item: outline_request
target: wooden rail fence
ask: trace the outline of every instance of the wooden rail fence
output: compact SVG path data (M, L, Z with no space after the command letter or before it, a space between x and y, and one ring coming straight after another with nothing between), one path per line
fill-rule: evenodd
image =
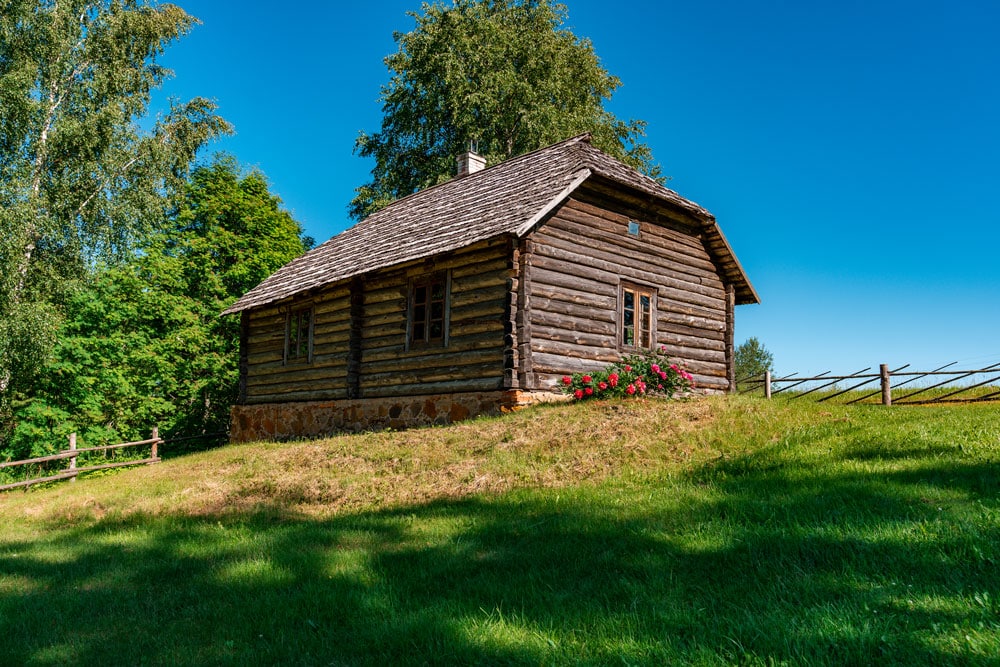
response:
M815 393L817 402L823 402L844 396L848 399L844 404L853 404L879 397L879 402L885 406L989 401L1000 400L1000 363L973 370L945 370L957 364L956 361L931 371L915 372L905 372L909 364L893 369L884 364L880 365L878 373L871 372L871 366L851 374L835 376L828 371L811 377L801 377L795 373L781 377L773 377L769 371L763 375L745 378L737 382L741 393L762 392L768 400L779 393L789 392L789 398L795 400ZM899 388L922 379L945 377L944 380L898 393ZM987 379L962 386L954 384L977 375L990 375ZM873 391L862 390L867 385L874 385L877 381L880 388ZM984 393L971 395L972 390L988 386ZM940 388L943 393L927 396L927 392ZM851 382L850 386L840 389L837 385L842 382ZM818 393L828 389L829 393Z
M76 433L70 434L68 450L47 456L18 461L0 462L0 469L10 467L45 463L61 460L69 460L66 469L60 473L39 478L31 479L9 484L0 485L0 491L29 486L35 484L66 479L73 481L80 473L92 471L160 462L158 448L164 441L158 436L158 428L153 427L151 439L103 446L83 448L76 448ZM151 456L145 459L124 461L81 467L77 467L77 459L80 454L99 451L115 450L144 445L151 445Z

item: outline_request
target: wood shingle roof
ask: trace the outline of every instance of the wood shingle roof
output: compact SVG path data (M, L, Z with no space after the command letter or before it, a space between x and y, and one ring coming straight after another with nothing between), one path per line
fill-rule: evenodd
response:
M523 236L591 176L599 176L685 212L701 224L706 243L729 282L736 286L737 303L754 303L760 301L710 212L591 146L588 135L581 135L400 199L281 268L222 313L228 314L264 306L307 291L378 269L447 252L502 235Z

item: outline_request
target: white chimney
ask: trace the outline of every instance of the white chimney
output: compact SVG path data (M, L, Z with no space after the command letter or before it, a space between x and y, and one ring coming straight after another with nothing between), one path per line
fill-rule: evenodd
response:
M471 150L458 156L457 161L457 177L462 177L485 169L486 165L486 159Z

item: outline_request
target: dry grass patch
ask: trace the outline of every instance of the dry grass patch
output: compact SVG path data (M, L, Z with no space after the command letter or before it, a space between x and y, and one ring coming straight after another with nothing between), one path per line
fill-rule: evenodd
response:
M49 489L44 510L30 502L31 494L9 496L5 502L22 505L25 514L37 515L42 512L57 523L100 520L110 513L115 516L178 514L193 516L228 516L279 508L280 512L323 517L349 511L384 508L528 487L547 488L602 481L625 470L652 470L713 456L711 448L698 449L691 434L711 424L723 406L716 398L679 402L662 400L591 402L584 404L543 405L501 417L482 418L450 426L336 436L314 441L255 443L229 446L129 472L131 484L121 484L121 477L90 478L78 484Z

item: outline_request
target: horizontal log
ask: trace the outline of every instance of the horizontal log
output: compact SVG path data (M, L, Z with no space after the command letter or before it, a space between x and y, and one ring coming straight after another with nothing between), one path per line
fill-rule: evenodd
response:
M506 307L506 294L497 298L480 300L469 303L465 303L453 304L450 312L450 320L455 323L464 321L485 319L486 318L495 318L499 319L505 313Z
M585 287L586 291L601 299L611 299L616 303L618 296L618 279L616 275L606 275L607 280L581 282L581 277L565 272L562 263L542 258L541 265L535 264L530 267L530 292L532 296L539 287L546 287L551 291L560 289L571 290L581 290Z
M505 304L507 296L507 288L505 283L495 283L490 285L486 285L480 288L458 293L453 292L450 299L451 310L454 320L454 314L456 310L460 310L471 305L475 306L482 303L491 303L496 308L501 307L497 304Z
M302 388L295 390L278 392L269 394L252 395L248 394L246 403L250 405L258 404L315 401L324 401L341 400L347 398L346 386L342 388L330 388L318 390L314 388Z
M324 313L349 308L350 300L349 288L339 288L334 291L321 293L314 298L312 302L316 313Z
M725 354L724 350L712 350L699 347L693 347L674 344L668 341L662 343L667 349L665 354L672 359L678 359L688 362L700 361L701 362L714 362L721 363L725 368ZM662 342L658 340L658 345Z
M371 303L366 300L364 304L364 315L366 320L382 318L387 315L400 316L405 317L407 309L407 298L404 293L402 296L397 294L391 299L387 299L377 302Z
M597 319L576 317L548 311L534 309L531 314L531 327L549 327L588 334L614 337L617 336L617 327L615 322L608 318Z
M712 336L707 336L702 332L691 333L691 329L685 329L679 333L675 331L666 331L662 328L656 330L656 345L672 345L706 349L718 352L724 352L726 348L725 333L711 332Z
M677 203L670 202L654 196L623 189L619 184L608 179L592 178L574 193L576 199L590 202L600 207L621 211L633 217L644 217L669 227L688 233L696 233L701 227L703 221Z
M272 351L257 353L251 348L248 355L248 367L265 365L277 363L280 364L283 360L283 349Z
M713 362L695 359L686 359L680 356L678 358L682 361L684 366L693 374L697 376L714 377L725 378L727 368L725 362Z
M409 283L405 281L401 281L385 288L376 290L366 288L363 292L364 298L363 300L366 311L382 306L384 308L384 304L397 304L401 302L405 305L405 303L408 297Z
M594 310L617 312L617 295L599 295L586 290L591 284L574 283L574 287L555 286L541 282L534 282L532 286L532 299L548 299L554 301L588 307Z
M668 292L672 298L680 298L686 302L711 307L720 302L724 303L725 294L720 282L717 286L697 284L688 277L650 262L635 261L633 265L617 261L611 253L593 249L584 254L574 247L572 243L550 237L536 243L536 256L542 256L566 263L584 266L609 274L641 283L655 285L661 288L668 288ZM675 292L669 292L670 287Z
M674 331L680 333L687 331L715 332L720 333L725 332L725 321L713 318L691 315L684 312L661 308L658 313L659 329L669 332Z
M535 324L532 328L532 341L544 339L557 341L598 348L614 348L617 344L617 337L613 335L602 334L596 335L569 329L546 326Z
M640 244L647 238L659 247L689 254L693 257L707 257L700 227L697 229L666 223L662 217L651 219L645 213L629 215L599 207L578 199L570 199L555 217L561 220L568 220L605 234L611 234L613 238L627 233L628 222L633 221L640 223Z
M453 321L451 325L450 338L451 343L459 347L462 345L462 339L466 337L472 337L486 334L501 339L505 330L504 323L498 318L488 318L464 319L457 321Z
M568 374L579 372L591 372L600 370L606 367L608 363L594 360L547 353L533 352L532 357L534 373Z
M554 299L542 298L533 293L532 298L532 308L533 314L544 312L600 322L608 322L614 324L618 313L614 308L595 308L588 306ZM538 319L533 317L533 321Z
M465 392L476 392L498 390L503 389L503 378L502 373L498 378L465 379L439 382L366 388L362 386L362 398L381 398L398 396L403 397L408 396L434 394L443 394Z
M412 279L440 271L472 266L482 261L488 261L506 252L508 245L507 238L498 237L446 253L414 261L395 267L374 272L365 277L366 289L378 289L393 285L406 284Z
M364 353L362 359L362 373L376 373L395 366L401 368L425 368L433 366L444 366L471 363L478 359L484 360L503 355L503 338L488 336L465 339L461 348L451 344L448 348L434 347L415 347L407 351L401 348L384 348Z
M484 274L494 275L506 279L508 271L508 265L510 261L505 252L495 254L491 253L484 253L482 257L476 261L471 261L463 266L457 266L452 269L452 276L453 282L460 282L468 278Z
M503 377L502 356L487 363L479 362L445 367L432 367L425 370L407 370L378 373L363 373L361 382L362 390L395 386L423 384L455 380L471 380L475 381L485 379L496 380Z
M334 321L321 323L317 321L314 325L314 340L318 341L319 339L330 338L338 340L345 337L349 332L351 328L351 323L349 319Z
M273 347L284 348L285 327L282 323L281 329L276 329L265 334L252 335L248 336L247 341L251 348L266 349Z
M580 359L590 362L599 362L606 365L617 361L621 356L616 346L602 347L576 344L542 337L536 334L532 341L532 348L533 358L537 365L537 355L541 354Z
M490 288L494 291L506 292L507 288L508 272L505 268L500 270L486 270L463 277L452 277L451 292L453 299L466 293L480 291L484 288Z
M594 283L593 288L597 294L602 284L611 287L617 297L618 286L623 275L619 271L617 266L613 271L605 267L600 267L585 263L585 256L579 255L572 259L568 259L564 256L554 256L558 251L547 246L540 247L536 245L536 252L531 255L531 275L532 285L539 281L535 273L540 269L549 271L549 275L554 273L561 274L573 284L579 287L582 282Z
M347 367L345 363L316 367L308 365L300 366L257 367L248 371L247 381L248 387L264 386L294 382L309 383L314 382L325 383L340 380L347 377Z
M628 235L623 228L618 232L603 230L587 224L588 216L567 210L565 217L560 216L542 229L545 235L566 240L589 240L588 246L605 250L625 259L641 258L645 261L654 261L678 273L690 275L695 280L719 280L717 269L704 245L697 241L697 248L657 234L658 228L650 223L643 223L644 230L639 238Z

